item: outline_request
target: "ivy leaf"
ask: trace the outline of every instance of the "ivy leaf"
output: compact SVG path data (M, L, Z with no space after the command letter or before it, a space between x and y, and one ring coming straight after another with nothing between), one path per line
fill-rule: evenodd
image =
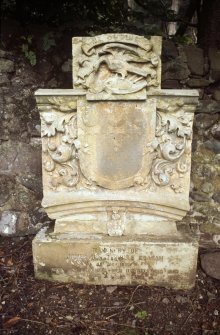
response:
M33 43L32 42L33 36L32 35L28 35L27 38L28 45L29 44Z
M48 33L44 35L43 40L43 49L44 51L48 51L51 47L56 46L55 38L54 37L54 33L52 32L48 32Z
M147 312L144 310L140 311L135 314L135 317L141 320L144 320L147 316Z
M36 55L33 51L29 51L28 54L28 58L30 62L30 63L32 66L36 65L37 60Z
M28 44L22 44L21 48L23 53L27 54L25 53L28 52Z

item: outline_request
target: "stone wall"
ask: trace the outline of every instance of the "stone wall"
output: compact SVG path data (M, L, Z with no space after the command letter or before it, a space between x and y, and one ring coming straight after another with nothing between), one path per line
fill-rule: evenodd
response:
M0 50L0 80L1 102L0 115L1 119L0 128L0 183L1 187L0 200L0 233L7 236L33 234L43 225L50 221L41 207L42 192L41 169L41 155L40 122L34 96L34 91L39 88L71 88L71 42L70 37L65 43L69 44L69 49L65 49L61 45L57 45L51 52L43 54L35 66L31 66L28 60L18 50L8 51ZM200 101L195 118L192 163L192 181L190 197L191 207L190 213L184 220L182 224L189 223L191 228L201 234L201 246L210 247L220 247L220 170L219 166L220 158L220 62L219 51L214 49L210 50L208 57L204 56L203 50L193 46L178 46L170 41L164 41L163 45L162 88L198 88L200 92Z
M163 80L163 88L195 88L200 90L200 102L195 116L194 125L194 131L192 159L191 186L190 199L191 209L188 216L182 221L189 223L191 228L200 234L200 245L204 247L220 247L220 148L220 51L215 49L209 50L208 56L205 56L202 49L194 46L177 46L170 41L164 41L163 46L163 72L162 76Z

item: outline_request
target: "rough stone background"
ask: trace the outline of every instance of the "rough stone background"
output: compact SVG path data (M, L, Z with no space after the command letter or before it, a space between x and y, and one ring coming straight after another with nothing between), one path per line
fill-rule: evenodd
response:
M71 88L72 84L71 73L71 36L56 39L56 43L51 43L49 50L46 49L42 39L42 31L36 26L35 43L34 48L37 58L36 65L32 66L29 60L21 50L22 42L19 40L7 45L7 52L3 47L0 51L0 154L0 234L7 236L16 236L36 233L41 227L50 221L41 206L42 195L40 121L34 97L34 91L40 88ZM202 247L211 248L220 248L220 108L220 51L216 49L210 49L208 55L204 55L203 50L195 46L176 45L172 41L164 40L162 58L162 88L197 88L200 92L200 102L195 116L192 161L192 179L190 196L191 210L182 223L189 223L192 230L200 234Z

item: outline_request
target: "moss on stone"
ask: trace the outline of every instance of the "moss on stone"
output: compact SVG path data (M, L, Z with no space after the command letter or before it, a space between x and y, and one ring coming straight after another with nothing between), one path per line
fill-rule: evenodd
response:
M220 227L217 226L212 223L207 223L200 226L200 231L203 233L216 234L220 234Z

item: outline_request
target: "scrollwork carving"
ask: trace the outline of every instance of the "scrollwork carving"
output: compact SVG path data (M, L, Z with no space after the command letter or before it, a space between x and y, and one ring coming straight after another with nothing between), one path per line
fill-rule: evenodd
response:
M56 189L60 184L69 188L75 187L79 179L78 156L77 149L79 148L80 144L77 138L76 115L74 111L74 105L70 102L65 104L61 98L53 97L47 100L47 103L51 103L51 105L41 106L42 135L44 144L44 150L43 167L48 174L51 175L50 182L51 188ZM47 110L51 108L49 112ZM57 111L58 107L60 111Z
M188 149L192 133L192 126L193 114L189 113L185 113L182 109L183 104L183 100L178 100L171 103L167 103L161 102L158 104L157 117L156 138L151 145L155 155L151 170L152 181L159 186L169 186L177 193L183 192L183 188L179 179L189 170L189 163L187 159L188 152L191 152ZM175 178L177 174L179 178Z

